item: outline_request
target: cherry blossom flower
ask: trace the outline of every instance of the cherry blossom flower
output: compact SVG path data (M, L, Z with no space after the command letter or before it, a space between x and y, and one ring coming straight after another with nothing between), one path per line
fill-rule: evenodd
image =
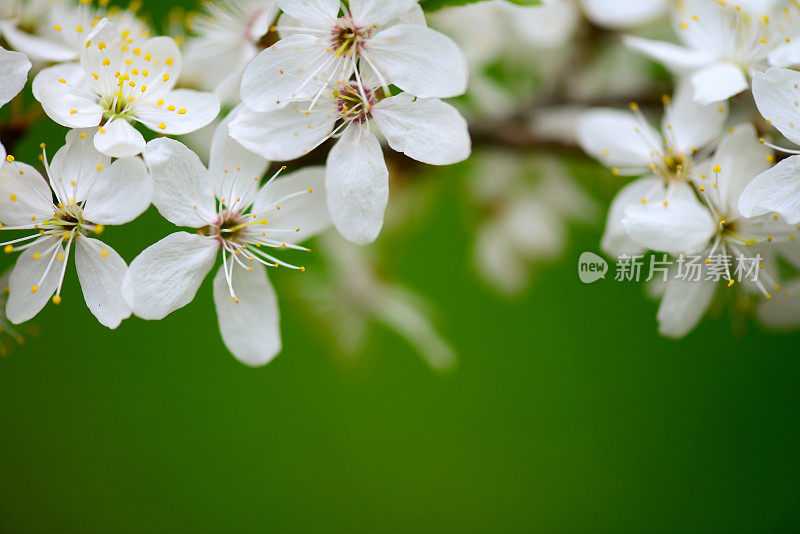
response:
M637 254L643 250L642 246L631 240L621 221L629 208L645 203L660 204L668 201L675 195L691 194L691 186L687 183L696 173L696 165L721 134L727 115L727 103L701 105L692 100L690 87L685 81L677 89L673 99L665 99L665 109L660 132L656 131L646 120L636 104L631 105L633 113L610 109L595 109L586 113L580 120L578 128L579 143L586 152L614 170L615 175L645 176L627 184L617 195L611 205L601 245L604 251L612 256Z
M800 62L800 44L792 40L800 35L800 11L795 2L772 0L746 0L738 2L722 2L715 0L680 0L673 12L673 22L683 46L633 37L625 39L628 45L661 62L676 73L690 77L695 100L704 104L725 100L749 88L748 77L771 66L789 66Z
M149 143L143 155L155 180L154 205L164 217L177 226L195 228L195 233L179 232L170 235L146 249L132 263L124 281L123 294L136 315L146 320L159 320L190 303L201 284L221 255L222 265L214 279L213 286L220 331L226 345L237 359L250 366L264 365L280 352L279 314L276 295L267 277L265 266L306 270L272 256L271 249L308 250L296 244L329 226L330 221L324 206L323 171L318 168L307 168L284 178L273 178L260 188L259 181L268 164L266 160L248 152L229 138L225 120L215 136L210 165L208 170L193 152L175 140L160 138Z
M649 22L665 13L668 4L668 0L580 0L580 4L587 18L595 24L610 29L619 29L635 27Z
M435 98L416 98L407 93L380 99L377 89L363 88L354 82L338 89L327 88L317 99L316 105L311 110L308 101L294 102L279 110L264 113L241 107L230 127L231 136L248 149L272 160L292 160L309 152L334 135L338 140L328 156L326 183L328 205L334 225L345 238L358 244L373 242L380 232L388 199L388 170L385 164L379 140L368 128L373 121L392 148L416 160L433 165L448 165L468 159L472 149L466 122L454 107Z
M282 31L292 33L258 55L247 68L243 78L241 92L242 100L250 109L261 112L273 111L299 100L310 101L312 108L316 97L331 85L345 87L356 69L362 70L359 79L375 80L388 91L389 84L420 97L448 98L464 94L467 82L467 67L463 56L457 46L447 37L421 24L397 23L419 12L418 0L351 0L348 11L340 15L340 0L276 0L279 7L297 22L295 27L282 26Z
M131 36L125 37L113 23L103 19L89 36L81 53L81 64L62 64L42 70L34 79L33 92L50 118L62 125L72 128L98 127L93 141L98 151L113 157L127 157L139 154L145 148L145 140L131 123L138 122L159 133L177 135L185 134L196 130L211 122L219 114L220 104L216 95L185 89L173 89L181 69L181 56L175 41L167 37L155 37L137 46Z
M207 3L205 13L193 19L191 24L194 34L187 39L184 49L184 62L181 77L182 84L192 86L204 91L213 91L224 104L237 104L242 78L246 65L260 52L257 43L268 31L279 11L273 0L225 0L220 2Z
M144 39L149 36L150 31L146 24L137 18L136 13L128 9L97 7L86 1L20 0L7 0L0 3L0 31L12 48L27 55L31 59L38 62L53 62L58 63L77 60L80 56L81 50L86 38L100 20L106 17L116 23L122 32L133 37Z
M435 371L445 373L453 370L457 363L457 356L453 348L436 328L430 304L424 297L386 275L376 254L367 248L353 245L332 232L327 232L318 238L320 255L325 261L325 267L308 274L297 284L298 294L309 303L309 311L324 327L343 356L352 358L365 347L372 324L377 324L389 329L413 347L427 365Z
M119 159L112 163L110 158L97 152L85 131L72 130L68 133L65 146L58 151L48 166L45 160L49 180L45 180L37 170L8 156L0 172L0 221L2 230L33 232L28 235L0 243L7 253L22 252L10 277L10 295L6 311L9 319L16 324L27 321L39 313L51 298L55 304L59 304L70 253L74 247L78 275L87 306L102 324L113 329L132 313L121 297L121 284L127 268L126 262L110 247L89 235L100 235L106 225L121 225L132 221L147 209L152 197L152 182L140 158Z
M558 160L548 157L531 160L522 160L513 154L501 151L491 151L480 156L470 179L471 195L475 204L485 216L479 218L479 225L476 231L473 256L476 269L483 280L494 289L508 295L518 295L528 287L535 267L549 261L556 260L566 252L569 241L569 225L573 222L588 222L595 218L597 210L596 203L573 179Z
M712 158L702 165L707 171L693 178L697 193L690 187L683 188L665 204L650 203L627 208L622 223L631 238L645 249L674 254L703 254L708 264L715 255L729 256L732 262L721 281L707 278L697 281L672 278L667 282L658 314L659 330L664 336L681 337L693 329L705 313L721 284L731 288L736 281L734 273L740 258L772 258L775 253L771 247L793 243L799 229L773 213L748 218L742 215L737 207L741 193L758 174L768 168L772 158L770 149L759 143L753 125L743 124L724 137ZM763 267L767 260L763 260L757 280L745 279L748 290L759 292L769 299L781 289L771 272L776 266Z

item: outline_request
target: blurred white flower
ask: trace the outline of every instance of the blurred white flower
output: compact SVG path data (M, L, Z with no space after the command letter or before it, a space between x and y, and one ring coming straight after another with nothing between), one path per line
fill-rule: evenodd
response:
M636 104L631 105L633 113L610 109L595 109L586 113L579 123L578 136L580 144L586 152L614 170L615 174L635 176L647 175L628 184L618 193L611 206L601 246L611 256L640 253L644 247L630 239L622 221L627 209L646 203L660 204L669 201L672 197L691 194L691 186L686 182L697 174L696 166L707 149L712 147L722 132L727 116L727 103L701 105L692 100L690 87L685 81L677 89L673 99L666 99L660 134L647 121Z
M231 136L247 148L271 160L291 160L308 153L331 137L339 137L328 156L326 184L329 208L334 225L345 238L358 244L373 242L380 233L389 192L388 173L379 140L368 128L372 121L386 138L390 147L416 160L433 165L448 165L468 159L471 151L471 143L466 122L454 107L436 98L415 98L408 93L381 99L377 89L351 82L337 89L327 88L321 92L313 109L307 100L301 99L275 111L264 113L241 106L230 128Z
M744 191L739 203L739 210L746 216L760 215L775 211L792 224L800 223L800 189L798 185L800 177L800 156L795 155L782 161L753 180ZM800 146L800 110L798 102L798 89L800 85L800 73L782 68L771 68L764 73L755 74L753 85L753 95L759 110L768 123L775 127L788 139ZM798 150L778 149L793 154L799 154Z
M495 289L507 294L516 294L525 290L529 283L535 265L558 259L567 249L570 222L590 222L597 215L597 205L570 176L568 172L558 160L548 157L531 161L506 152L487 152L478 160L470 181L471 194L476 205L487 214L477 230L474 246L475 265L482 278Z
M376 259L367 249L350 244L334 233L328 232L318 238L318 253L325 261L325 268L309 274L298 287L302 297L309 302L311 313L323 323L335 342L337 349L347 356L352 356L364 348L371 324L381 324L407 341L433 370L444 372L451 371L457 363L457 357L452 347L434 327L429 304L423 298L399 283L386 278L376 266Z
M219 2L209 2L205 4L205 13L192 19L191 26L193 34L187 38L184 47L184 57L180 83L206 91L212 91L219 97L223 104L233 105L238 102L243 72L248 63L259 53L257 43L269 30L278 13L274 0L224 0Z
M181 56L175 41L167 37L156 37L136 46L132 37L123 37L114 23L103 19L89 36L81 55L81 64L62 64L42 70L34 79L33 92L50 118L64 126L72 128L98 127L93 141L98 151L113 157L127 157L139 154L145 148L145 140L131 123L136 121L159 133L177 135L189 133L208 124L218 115L220 108L219 100L215 95L186 89L173 89L181 71Z
M696 102L705 104L725 100L749 88L748 78L752 73L765 70L769 66L788 66L800 63L800 43L793 40L800 35L800 12L796 2L789 0L747 0L727 3L714 0L679 0L673 12L674 27L684 46L634 37L625 38L628 45L661 62L677 74L689 76Z
M269 162L243 149L228 137L226 120L220 127L214 140L210 165L207 170L195 154L179 142L162 137L148 143L144 156L155 181L154 205L164 217L175 225L197 229L197 233L176 232L149 247L132 262L123 284L123 295L137 316L149 320L159 320L192 301L200 285L212 269L218 256L222 256L222 266L214 278L213 289L220 330L225 344L237 359L250 366L264 365L277 355L281 348L277 299L264 267L284 266L292 269L306 270L278 259L269 253L269 249L308 250L296 244L327 227L331 223L324 205L323 172L321 168L307 168L279 180L275 177L262 187L258 184Z
M627 29L648 23L665 13L668 5L668 0L579 0L585 16L596 25L614 30Z
M661 334L671 337L681 337L693 329L705 313L721 283L731 288L736 281L735 274L740 258L762 258L758 280L747 279L742 281L769 299L781 288L770 272L777 265L763 266L777 252L770 249L776 245L793 245L798 229L772 213L750 218L742 216L737 207L740 195L753 178L768 167L772 157L770 149L759 142L752 124L742 124L724 137L714 155L703 166L707 171L692 179L697 191L688 186L677 190L665 204L646 204L628 207L621 222L631 238L645 249L674 254L703 254L708 264L715 255L728 256L732 263L720 280L708 279L693 281L672 278L667 282L658 315Z
M118 8L96 7L87 1L61 0L1 0L0 5L0 31L12 48L27 55L32 60L38 62L61 62L74 61L80 57L81 49L88 35L102 18L106 17L116 23L121 32L125 33L125 37L143 39L149 36L150 30L136 15L134 11Z
M383 86L388 95L388 85L394 85L419 97L447 98L464 94L467 82L467 67L461 52L451 39L421 24L403 23L401 19L419 11L418 0L351 0L348 11L339 17L340 0L318 0L299 2L295 0L276 0L279 7L296 22L297 26L288 28L281 22L281 32L295 32L262 52L247 67L242 81L241 96L247 108L261 112L273 111L299 100L314 102L316 97L332 85L346 87L353 72L360 72L356 79L373 80L366 83Z
M138 158L118 159L111 165L111 158L96 152L85 131L72 130L68 133L65 146L58 151L48 166L45 160L49 180L45 180L37 170L8 156L0 171L0 221L2 230L33 231L30 235L1 243L7 253L22 251L10 278L10 296L6 311L9 319L16 324L24 322L38 314L51 298L56 305L61 302L61 292L70 253L74 243L77 271L87 306L102 324L113 329L132 313L121 297L120 289L127 266L125 262L113 249L88 235L102 233L104 225L122 225L135 219L149 207L152 196L152 183L143 162Z

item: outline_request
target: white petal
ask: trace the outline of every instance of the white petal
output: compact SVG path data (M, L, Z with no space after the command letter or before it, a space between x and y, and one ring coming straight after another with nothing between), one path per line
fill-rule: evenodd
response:
M214 194L208 172L197 155L180 142L166 138L160 138L149 142L143 155L154 183L153 204L166 219L176 225L197 228L207 225L216 214Z
M629 208L640 205L643 198L649 198L653 202L662 202L666 190L661 179L652 177L638 179L629 183L618 192L611 205L601 243L601 247L604 252L613 257L618 257L626 254L631 256L640 254L646 250L644 246L634 241L629 235L622 223L625 213Z
M416 99L406 92L399 95L384 99L374 106L372 114L376 124L392 148L416 160L435 165L448 165L466 160L471 152L471 142L466 121L454 107L437 99Z
M94 144L96 149L100 152L109 156L117 158L122 158L135 156L139 154L145 149L146 143L141 133L125 119L114 119L99 129L94 137Z
M85 73L80 65L76 63L69 63L57 65L43 69L35 76L32 86L32 90L34 97L41 102L41 94L42 90L48 90L57 93L65 91L77 94L91 100L93 88L91 80Z
M97 151L93 143L92 138L95 132L91 130L83 130L73 129L68 132L66 138L66 144L56 152L49 165L49 174L51 179L57 182L60 190L66 193L68 201L73 200L80 202L86 199L86 195L95 182L100 169L104 168L110 164L111 158Z
M772 151L767 147L759 142L756 131L753 125L748 122L737 127L721 140L711 162L711 166L719 166L721 171L717 180L717 185L721 202L721 208L728 218L737 214L740 195L746 186L757 176L768 169L770 165L767 160Z
M183 135L197 130L209 124L220 114L220 100L215 94L187 89L176 89L164 94L159 95L158 99L150 100L137 106L135 111L137 119L153 131L163 134L176 135ZM164 104L157 105L162 99Z
M418 5L418 0L393 0L389 3L384 0L351 0L349 4L351 13L354 21L359 25L369 27L373 25L382 25L392 21L406 14Z
M209 174L214 183L215 193L219 199L234 199L241 198L241 205L250 205L250 196L256 194L257 188L253 186L265 173L270 163L267 159L248 150L230 136L229 127L242 107L231 112L219 125L214 132L211 144L209 166Z
M670 103L666 108L661 129L679 153L688 155L712 142L721 134L728 116L728 104L724 102L707 105L702 105L696 102L693 97L693 90L688 80L684 80L679 85Z
M663 142L660 135L649 125L639 120L631 113L612 109L597 109L588 112L579 120L578 129L578 140L582 148L592 156L609 166L636 167L649 165L652 159L651 154L654 150L663 151Z
M748 89L749 85L744 73L739 67L731 63L714 63L697 71L691 75L691 81L694 91L694 99L701 104L709 104L725 100Z
M752 217L774 212L782 216L788 224L795 224L800 223L800 156L793 156L780 162L770 169L760 174L749 183L743 190L738 203L738 210L745 217Z
M232 275L232 283L239 300L235 303L232 299L224 271L220 269L214 279L213 291L220 331L225 345L238 360L249 366L260 366L268 363L281 351L280 320L276 294L268 279L264 268L259 265L249 271L235 266Z
M154 190L153 181L140 157L118 159L100 172L95 183L90 192L85 204L84 215L86 219L98 224L109 225L121 225L132 221L147 210L153 198Z
M241 107L229 129L230 135L244 147L270 160L285 161L295 159L309 153L328 137L333 129L336 120L334 115L335 111L331 102L326 101L318 105L307 114L309 104L305 102L292 103L281 109L266 113L254 111L246 107Z
M713 300L717 287L716 283L709 281L685 281L681 279L670 279L667 284L665 292L658 310L657 317L659 324L659 333L670 338L680 338L686 335L699 323Z
M299 243L325 230L331 223L327 202L325 186L325 168L320 166L305 168L277 179L262 188L253 206L253 212L268 219L267 233L272 229L281 229L300 230L289 235L281 233L277 239L292 243ZM309 191L311 192L283 201L286 197L295 193ZM280 211L273 208L277 205L281 205Z
M0 223L10 226L32 225L34 217L39 222L52 218L54 213L52 202L52 195L49 185L36 169L25 164L16 162L9 164L4 162L0 168Z
M0 29L11 48L24 54L33 61L50 62L62 62L75 60L78 56L77 50L62 43L30 34L19 29L13 21L2 21L0 24Z
M768 55L768 59L771 66L782 67L789 67L800 64L800 41L795 39L775 49Z
M587 17L597 25L612 29L628 28L646 23L660 15L666 10L667 0L580 0Z
M80 236L75 242L75 258L78 276L87 306L100 323L111 329L116 329L124 319L130 318L131 310L122 297L122 283L127 270L127 265L120 255L113 249L98 240Z
M753 97L762 116L766 119L784 135L795 144L800 144L800 109L795 103L799 101L796 86L800 86L800 73L787 69L774 67L769 69L764 73L755 73L753 79Z
M21 254L11 275L9 282L10 293L6 309L6 315L11 322L17 324L30 320L42 310L56 290L64 260L55 259L51 265L50 261L57 252L63 252L63 247L59 239L49 236L38 239L36 243ZM35 292L31 289L38 288Z
M362 53L370 60L377 72L378 78L422 98L432 97L441 98L454 97L464 94L467 86L468 70L465 58L456 44L449 38L442 34L424 26L409 24L397 24L377 34L366 43Z
M220 247L214 240L195 234L179 232L170 235L144 250L131 264L123 282L122 293L127 303L138 317L148 320L159 320L190 303L193 299L200 285L212 268Z
M626 45L665 65L673 71L682 72L699 68L711 63L716 58L711 54L707 53L666 42L647 39L631 36L625 36L623 39Z
M629 236L636 242L651 250L676 254L698 252L706 248L716 232L716 224L707 208L697 200L690 185L685 184L675 186L666 206L662 203L650 202L636 206L630 206L625 212L622 223Z
M31 64L27 57L21 53L8 51L0 47L0 79L2 82L0 85L0 106L4 105L16 96L24 87L27 81L28 72L31 68Z
M243 74L241 93L242 100L247 107L256 111L265 112L279 109L293 100L311 100L324 85L324 80L330 77L333 82L349 79L351 72L350 67L340 72L333 72L334 65L343 63L338 61L330 62L335 51L325 52L330 47L327 42L311 35L303 34L295 34L280 41L260 53L248 66Z
M343 237L357 244L368 244L376 239L383 225L383 217L388 201L389 190L388 183L388 170L377 138L363 127L353 125L348 128L328 155L326 183L328 207L334 224Z
M286 13L290 16L302 22L307 25L316 26L325 26L334 21L337 17L339 9L339 0L276 0L276 4Z

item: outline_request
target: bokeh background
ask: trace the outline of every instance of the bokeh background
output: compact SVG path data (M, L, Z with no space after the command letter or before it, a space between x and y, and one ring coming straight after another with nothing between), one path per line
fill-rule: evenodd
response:
M271 274L282 303L284 352L266 368L247 369L226 352L218 331L209 283L204 286L194 304L155 324L132 318L111 335L86 310L73 270L59 308L50 306L26 328L27 341L0 361L0 531L5 532L427 532L469 531L582 532L779 532L800 530L800 359L800 335L767 333L721 311L683 341L667 341L656 336L655 304L644 298L642 285L604 280L585 286L577 278L577 259L582 251L597 251L603 218L571 228L568 253L537 268L530 288L517 297L503 297L480 280L473 266L474 211L469 209L467 176L474 180L477 162L446 169L397 171L397 175L416 184L407 195L427 209L413 211L414 223L382 237L376 245L385 272L433 302L437 326L459 355L455 370L435 374L403 339L378 324L357 354L342 355L302 296L303 274L280 270ZM153 210L127 228L108 228L104 238L128 260L173 229ZM575 154L571 170L604 210L621 181ZM39 140L58 148L65 130L41 120L23 138L14 153L20 161L34 161ZM179 1L145 0L142 8L158 20ZM310 274L327 268L312 255L306 259ZM12 257L0 257L0 271L11 265Z

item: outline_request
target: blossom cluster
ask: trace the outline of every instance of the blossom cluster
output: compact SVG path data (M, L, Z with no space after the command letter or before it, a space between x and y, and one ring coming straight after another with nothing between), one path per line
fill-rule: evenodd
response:
M779 319L766 301L761 307L762 318L782 326L800 319L796 304L780 284L782 262L798 267L796 236L800 230L800 194L797 156L783 157L798 151L779 148L767 139L781 135L793 143L800 143L797 127L800 123L800 73L786 67L800 65L800 10L795 2L778 0L729 2L714 0L679 0L669 12L680 44L625 35L626 45L662 63L673 74L676 87L673 96L663 96L664 111L659 129L650 123L638 104L632 103L627 111L600 107L583 113L577 122L577 138L585 151L621 176L635 177L618 194L611 205L602 242L603 251L613 256L661 252L677 256L700 254L708 265L719 255L733 259L722 267L722 278L707 277L700 281L672 277L654 291L662 297L658 313L659 331L668 337L681 337L694 329L720 291L741 286L740 301L759 296L768 301L781 297ZM738 284L735 272L755 258L761 275ZM749 109L752 98L757 109Z
M467 160L472 148L465 118L443 99L462 95L467 87L467 65L461 50L446 36L428 27L418 0L232 0L209 3L204 14L192 20L192 32L177 39L156 35L136 12L81 0L21 0L0 3L0 31L10 50L0 47L0 106L18 96L33 71L31 93L49 119L69 129L65 144L50 157L43 142L40 168L18 161L0 146L0 230L14 233L0 244L6 254L21 253L5 284L0 327L30 321L50 302L60 305L68 266L72 255L86 305L100 323L113 330L131 315L156 321L191 303L205 278L220 263L213 280L214 298L222 340L237 359L251 366L267 364L281 349L277 296L267 276L268 268L306 269L280 257L285 250L308 251L301 243L333 225L344 238L360 246L374 241L381 231L389 196L389 174L381 144L426 164L447 165ZM142 251L130 264L101 237L106 227L131 223L152 206L179 230ZM287 162L310 154L332 139L325 166L305 166L286 175L284 165L262 182L273 161ZM398 300L386 308L387 321L430 339ZM175 137L213 131L207 161ZM440 362L452 360L451 350L442 341L435 346Z

